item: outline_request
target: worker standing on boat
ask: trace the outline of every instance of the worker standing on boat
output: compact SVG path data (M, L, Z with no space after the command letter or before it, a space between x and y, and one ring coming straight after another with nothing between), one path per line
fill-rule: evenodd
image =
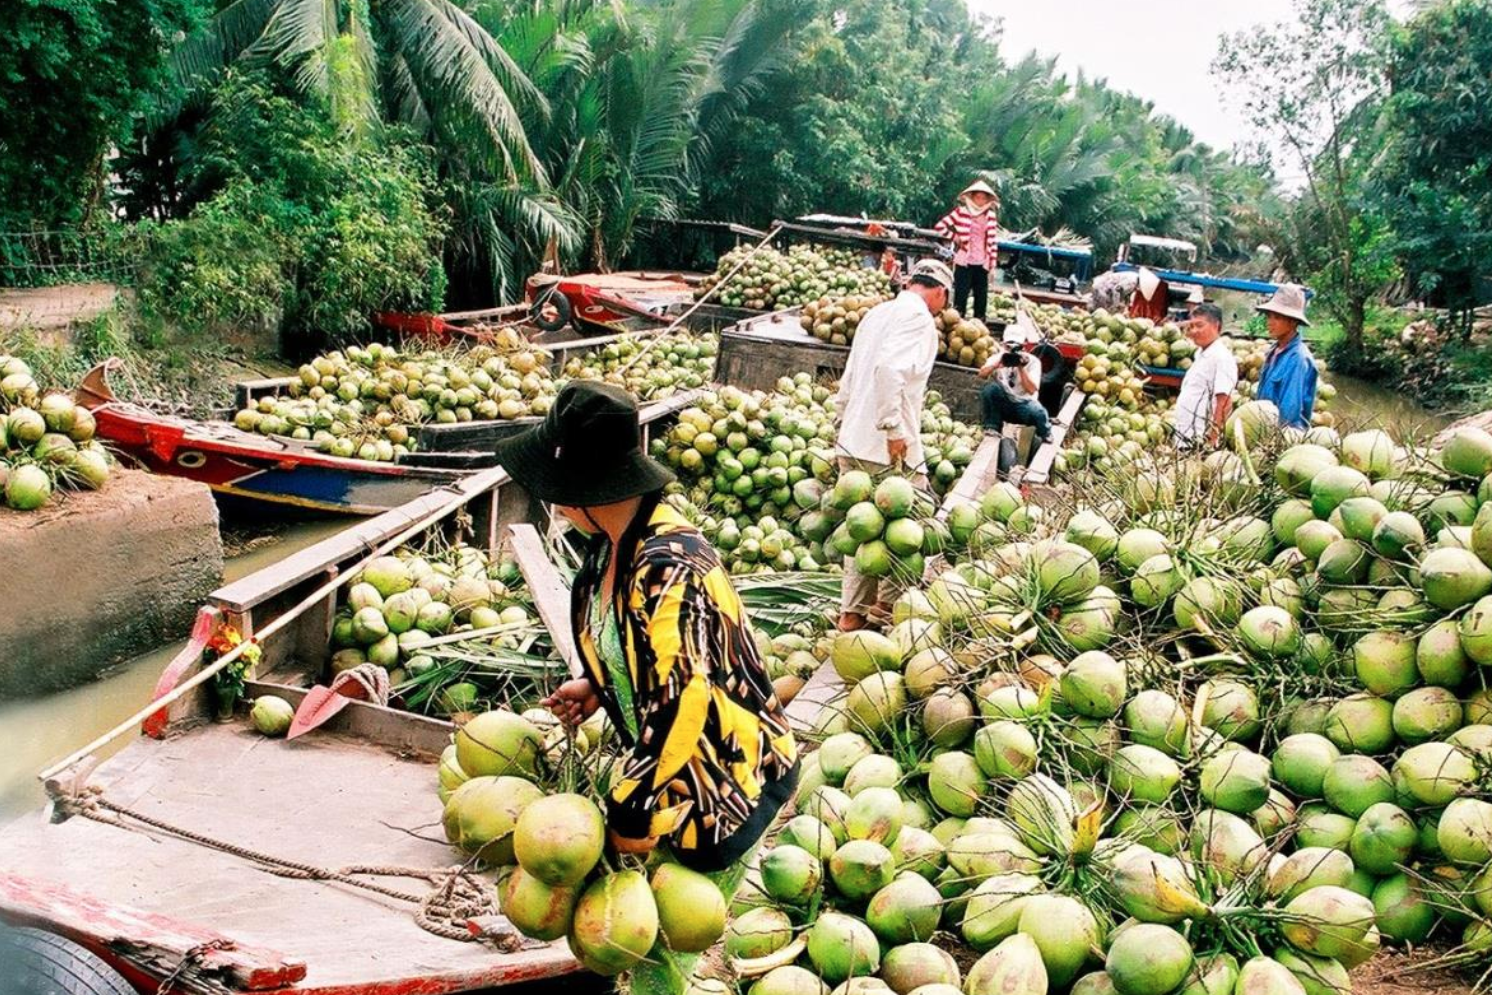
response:
M961 317L969 317L969 295L973 294L973 318L986 321L990 269L998 255L998 233L997 212L1000 205L998 196L988 184L980 179L961 191L959 204L935 225L936 232L954 241L953 291L954 305Z
M600 706L630 751L605 803L609 845L618 853L645 854L665 845L679 862L709 875L729 901L744 875L749 857L798 782L798 757L792 733L761 659L740 599L716 553L698 530L660 498L674 474L642 452L637 402L620 387L576 380L561 390L542 424L498 444L497 457L515 481L586 536L583 559L572 589L572 629L586 675L563 683L544 703L564 722L576 726ZM642 995L667 995L684 991L698 957L671 952L660 943L632 973L631 990Z
M895 469L909 471L914 486L925 489L924 456L920 433L923 400L937 354L938 336L933 316L946 307L955 278L946 265L931 259L914 266L905 288L892 300L872 308L859 323L835 403L840 423L837 439L838 460L841 472L862 469L876 476ZM892 578L877 579L863 575L850 557L844 563L839 629L849 632L865 627L874 611L885 617L901 588Z
M1260 374L1257 399L1272 402L1278 408L1282 425L1305 429L1311 426L1317 387L1318 373L1314 359L1299 330L1310 325L1305 315L1306 301L1304 287L1287 284L1278 287L1271 299L1255 308L1266 315L1268 334L1274 341Z
M1175 431L1178 445L1186 449L1218 446L1223 426L1232 408L1232 394L1238 379L1237 362L1228 344L1222 337L1222 311L1216 304L1198 303L1186 328L1186 336L1198 348L1183 378L1175 408L1176 414Z

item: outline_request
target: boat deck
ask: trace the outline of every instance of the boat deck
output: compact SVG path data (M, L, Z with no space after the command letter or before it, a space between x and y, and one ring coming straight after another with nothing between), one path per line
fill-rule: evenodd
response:
M181 925L184 931L205 930L310 966L296 992L453 992L540 978L576 969L565 944L533 944L507 955L486 944L440 938L416 925L411 905L341 884L284 878L248 861L149 830L131 831L79 817L52 826L37 811L0 829L0 908L16 909L18 881L33 895L51 885L110 909L106 920L121 908ZM262 737L244 721L205 726L165 741L138 739L90 777L110 801L171 824L284 859L330 868L361 864L445 869L460 859L443 838L433 756L403 754L325 728L293 742ZM431 886L414 878L385 878L383 882L403 891L425 894ZM94 938L109 946L109 922L91 921Z

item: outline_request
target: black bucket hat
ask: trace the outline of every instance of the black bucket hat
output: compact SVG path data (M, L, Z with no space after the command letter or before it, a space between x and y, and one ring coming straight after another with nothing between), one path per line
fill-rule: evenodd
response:
M628 392L612 385L590 381L573 381L562 388L541 424L497 443L495 449L498 461L518 484L539 500L571 507L588 507L613 503L658 490L674 480L674 473L643 453L637 403Z

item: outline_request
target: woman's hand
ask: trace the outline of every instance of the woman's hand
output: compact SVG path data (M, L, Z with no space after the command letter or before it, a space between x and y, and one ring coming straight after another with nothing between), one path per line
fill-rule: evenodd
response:
M642 839L636 839L620 836L613 831L608 830L608 836L611 847L616 853L643 856L650 854L656 847L659 841L659 837L650 837Z
M598 709L600 703L590 681L584 678L577 678L565 682L558 687L554 693L542 700L541 704L548 709L565 724L572 727L577 726Z

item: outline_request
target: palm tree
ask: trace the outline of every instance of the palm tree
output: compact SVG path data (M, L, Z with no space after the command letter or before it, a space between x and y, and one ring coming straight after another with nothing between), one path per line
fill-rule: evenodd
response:
M231 67L269 69L280 84L306 97L323 100L350 134L365 135L391 126L403 129L436 151L437 171L451 198L455 233L448 255L453 266L483 272L500 291L514 288L514 264L522 246L543 245L552 239L567 246L575 244L575 219L551 194L544 161L531 142L527 122L544 120L550 112L547 98L508 53L470 14L449 0L234 0L176 48L170 60L177 98L160 109L161 120L172 120L198 95L210 90Z

